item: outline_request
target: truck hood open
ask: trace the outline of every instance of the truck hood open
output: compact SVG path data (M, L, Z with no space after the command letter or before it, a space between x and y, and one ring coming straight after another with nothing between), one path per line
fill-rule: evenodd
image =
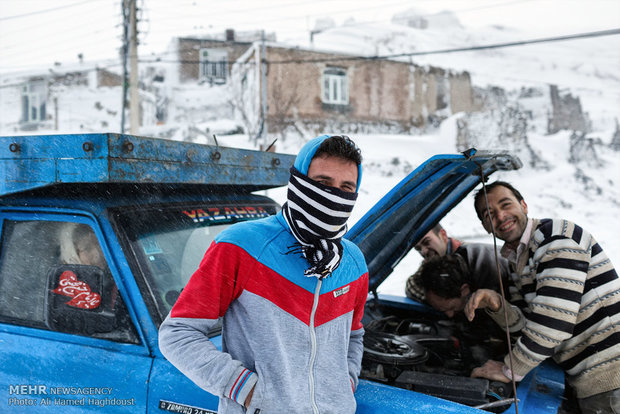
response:
M498 170L512 170L520 168L522 164L518 158L505 152L487 152L471 149L461 154L434 156L422 164L401 181L390 191L351 228L345 237L357 244L365 256L369 271L369 289L374 292L383 281L392 273L393 269L418 241L456 205L481 182L481 177L486 177Z

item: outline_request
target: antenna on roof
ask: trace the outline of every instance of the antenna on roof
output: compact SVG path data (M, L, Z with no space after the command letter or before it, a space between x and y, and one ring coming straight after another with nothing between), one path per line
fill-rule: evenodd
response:
M277 140L277 138L266 148L265 152L269 152L269 150L273 147Z

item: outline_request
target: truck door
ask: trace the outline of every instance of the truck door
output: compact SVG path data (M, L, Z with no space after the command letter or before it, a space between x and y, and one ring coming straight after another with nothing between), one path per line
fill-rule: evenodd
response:
M132 321L126 305L126 295L118 282L120 278L100 230L91 218L73 215L19 212L2 212L0 218L0 405L7 408L0 411L17 411L30 412L36 408L66 413L100 409L104 412L146 412L148 378L152 360Z

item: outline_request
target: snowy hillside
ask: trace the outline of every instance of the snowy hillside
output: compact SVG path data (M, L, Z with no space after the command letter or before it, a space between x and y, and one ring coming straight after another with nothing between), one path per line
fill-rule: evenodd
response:
M406 56L398 58L420 65L429 65L467 71L471 74L473 84L482 87L493 85L509 89L519 90L522 86L537 87L554 83L560 88L569 88L573 94L580 97L585 109L600 128L613 128L614 120L620 116L620 35L615 35L501 48L461 52ZM392 24L352 24L325 30L314 36L314 47L321 50L342 51L367 56L384 56L444 50L467 47L499 44L533 39L531 36L509 27L490 26L475 30L464 27L449 11L430 16L423 13L426 28L419 28L420 24L415 9L395 15ZM562 33L566 35L577 33Z

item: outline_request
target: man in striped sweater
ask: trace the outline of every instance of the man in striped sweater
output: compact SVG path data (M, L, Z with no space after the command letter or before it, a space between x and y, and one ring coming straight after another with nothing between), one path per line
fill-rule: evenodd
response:
M368 292L368 272L364 258L358 247L342 237L346 232L346 222L355 203L361 177L361 152L348 137L323 135L308 142L300 151L291 170L287 200L278 214L268 218L235 224L218 235L160 328L159 347L166 358L198 386L219 397L218 413L354 413L356 409L355 392L361 367L364 330L361 321ZM208 338L208 333L221 317L223 322L221 352Z
M510 302L519 307L523 313L509 312L510 325L523 325L520 336L513 347L512 367L508 355L503 362L490 361L472 372L472 376L508 382L512 378L519 381L531 370L551 356L565 371L569 385L573 388L583 413L620 413L620 280L612 264L597 241L584 229L566 220L558 219L532 219L527 217L527 205L519 192L508 183L499 181L486 186L486 197L483 189L475 195L475 209L484 227L489 233L493 231L504 243L501 252L510 262L514 271L511 276L516 288ZM488 290L479 290L472 295L464 311L472 319L475 308L485 308L491 314L502 314L504 306L498 293ZM524 325L514 321L515 315L523 318Z

